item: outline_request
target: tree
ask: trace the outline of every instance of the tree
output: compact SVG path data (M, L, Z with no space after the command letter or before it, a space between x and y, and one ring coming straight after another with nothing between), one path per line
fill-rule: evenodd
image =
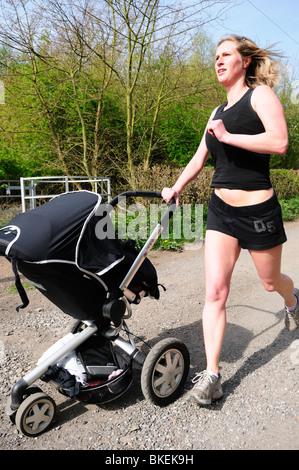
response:
M289 141L289 146L285 156L278 155L272 156L271 167L274 168L290 168L299 169L299 112L298 101L294 94L294 87L298 83L294 79L294 75L290 74L289 68L283 67L281 75L281 81L276 90L282 104L284 111L288 129Z
M78 12L80 23L80 32L75 29L69 30L64 21L64 12L60 11L58 2L52 2L52 10L48 10L44 18L44 4L39 3L37 11L31 10L31 4L22 0L11 0L7 3L9 10L4 10L8 28L1 33L2 43L12 51L11 61L6 64L5 78L6 84L12 96L16 97L16 91L20 85L30 87L30 93L36 102L30 107L27 99L27 109L32 111L30 121L27 114L27 127L18 130L6 127L6 132L13 134L19 132L34 132L30 124L35 119L46 123L48 136L51 137L51 147L52 155L58 157L60 170L69 175L80 172L90 176L97 174L100 166L101 140L100 123L103 109L103 97L111 79L112 69L105 66L105 61L100 60L95 56L91 56L90 49L86 49L84 42L85 35L90 33L89 17ZM111 56L111 51L105 51L105 43L102 39L100 49ZM104 33L98 30L93 32L99 39L104 37ZM42 31L37 25L42 18L44 27ZM15 20L15 29L12 29L12 13Z
M126 178L130 186L136 188L135 174L141 164L141 170L146 170L150 163L153 152L157 146L160 136L156 136L157 123L162 110L169 101L175 99L179 88L184 88L183 69L180 65L179 55L183 56L189 48L190 36L207 22L212 20L209 16L203 17L203 11L212 3L208 1L201 1L187 6L182 4L178 6L176 2L164 2L160 0L106 0L105 3L109 6L111 18L108 25L115 32L116 27L119 43L123 44L123 60L113 64L113 70L125 94L126 112ZM91 15L101 21L99 13L95 11ZM221 1L220 5L230 3ZM141 123L143 123L143 131L137 135L142 129Z
M192 83L189 64L186 67L186 57L190 58L191 39L203 24L212 20L207 13L211 0L194 1L179 5L173 1L153 0L74 0L70 3L66 0L3 0L2 5L2 28L0 32L0 42L11 51L11 60L5 64L5 78L11 94L11 102L16 102L17 97L15 89L27 86L30 94L23 98L26 117L18 128L9 121L7 112L2 124L5 128L6 135L16 136L18 131L32 138L32 153L36 144L41 156L47 154L46 162L67 175L83 172L90 176L97 174L113 167L131 187L135 188L135 175L140 167L146 170L159 150L165 148L165 139L169 136L161 123L165 122L165 113L175 113L185 102L189 107L192 96L198 97L209 85L200 87L197 79ZM218 0L220 14L234 2L227 0Z

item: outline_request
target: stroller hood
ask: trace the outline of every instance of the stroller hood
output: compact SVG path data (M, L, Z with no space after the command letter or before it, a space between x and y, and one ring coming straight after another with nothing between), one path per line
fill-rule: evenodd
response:
M38 208L18 215L6 226L2 230L10 240L2 254L8 257L36 263L59 262L65 262L74 263L81 269L95 272L99 275L122 260L124 255L121 243L115 238L113 225L107 214L106 206L102 203L101 196L87 191L77 191L57 196ZM97 224L104 221L106 236L97 237L96 232Z
M138 254L116 237L113 224L108 214L109 209L102 201L100 195L87 191L76 191L57 196L38 208L18 215L7 225L0 229L0 255L6 256L11 262L15 277L15 283L24 304L16 309L27 307L29 301L18 275L19 271L47 297L62 310L75 318L82 320L99 318L99 306L103 304L108 292L118 292L119 287ZM156 270L149 260L145 258L128 287L136 296L136 302L140 293L144 291L154 298L160 298Z

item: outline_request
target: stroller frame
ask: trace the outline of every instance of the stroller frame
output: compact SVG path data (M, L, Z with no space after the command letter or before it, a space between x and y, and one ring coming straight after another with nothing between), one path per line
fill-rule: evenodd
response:
M103 316L110 321L109 328L99 333L111 341L129 356L130 360L136 362L142 367L141 378L141 386L144 397L156 405L164 406L173 402L181 393L188 375L190 363L189 351L183 342L176 338L169 338L162 340L152 348L147 356L137 349L125 319L130 318L132 314L130 303L135 294L128 289L129 284L145 259L164 228L166 228L175 210L175 202L173 198L163 216L155 227L146 243L140 251L128 272L121 283L117 292L117 296L110 298L108 304L103 306ZM33 383L40 378L54 365L85 342L88 338L100 332L95 320L80 320L77 324L81 324L83 328L54 352L16 382L12 388L10 396L6 406L6 414L24 435L35 437L49 429L56 410L54 401L35 387L29 388ZM110 203L111 209L116 205L121 197L131 197L162 198L161 193L154 191L127 191L114 198ZM119 333L123 326L128 337L127 341L120 337ZM39 411L35 417L34 410L37 404ZM27 425L28 415L33 425ZM114 324L115 311L117 310L116 321ZM44 416L40 409L46 410Z

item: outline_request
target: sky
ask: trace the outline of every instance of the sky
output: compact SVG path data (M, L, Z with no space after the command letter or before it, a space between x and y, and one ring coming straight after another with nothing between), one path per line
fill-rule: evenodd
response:
M221 23L215 22L204 28L216 43L224 34L233 33L250 38L260 46L265 47L276 44L273 49L281 51L294 71L297 69L298 79L299 77L299 0L237 0L238 5L227 11ZM215 0L215 5L212 9L220 7Z

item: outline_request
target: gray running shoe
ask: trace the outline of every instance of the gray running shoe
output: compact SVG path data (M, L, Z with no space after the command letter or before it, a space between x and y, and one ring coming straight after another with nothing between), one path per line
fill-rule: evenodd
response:
M220 376L218 377L210 375L208 371L204 370L196 375L191 382L195 383L194 387L188 392L186 400L192 402L202 405L207 405L211 404L211 401L222 397L223 395L221 384Z
M295 288L294 291L294 295L297 299L297 307L292 311L288 311L286 307L285 309L285 325L288 330L292 332L299 328L299 290Z

